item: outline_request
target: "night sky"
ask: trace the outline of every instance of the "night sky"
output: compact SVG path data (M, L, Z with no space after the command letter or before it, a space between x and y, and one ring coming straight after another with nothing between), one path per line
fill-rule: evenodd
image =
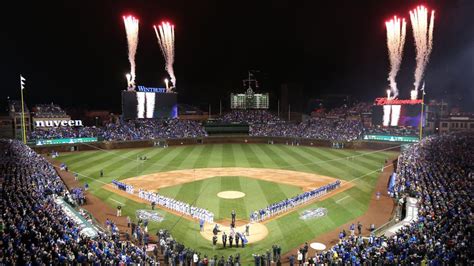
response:
M362 100L370 100L383 95L387 86L388 62L384 21L396 14L409 20L409 10L421 3L436 10L433 51L425 76L428 98L442 98L473 112L474 84L474 0L418 1L353 1L157 1L104 1L89 1L17 1L3 10L1 40L3 51L0 65L3 82L0 95L3 103L6 98L19 99L19 73L27 78L26 100L28 104L56 102L64 107L82 107L120 111L120 91L126 87L125 73L129 72L127 45L122 15L132 14L140 19L140 30L137 54L137 84L152 87L163 87L163 79L168 76L164 69L164 60L156 40L152 25L166 19L174 22L176 33L176 48L175 71L177 78L179 102L202 106L208 103L218 106L219 99L228 102L229 92L242 92L242 80L250 69L258 69L263 91L269 91L277 98L281 84L288 83L303 89L302 106L310 99L326 94L346 93ZM415 64L415 53L411 28L408 23L404 57L397 79L401 96L407 98L412 87Z

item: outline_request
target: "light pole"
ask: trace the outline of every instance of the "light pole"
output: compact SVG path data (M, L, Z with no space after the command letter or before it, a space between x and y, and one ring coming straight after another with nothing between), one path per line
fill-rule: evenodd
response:
M21 94L21 101L22 117L21 122L22 120L22 139L24 144L26 144L26 127L25 122L24 105L24 100L23 93L25 82L25 78L20 75Z

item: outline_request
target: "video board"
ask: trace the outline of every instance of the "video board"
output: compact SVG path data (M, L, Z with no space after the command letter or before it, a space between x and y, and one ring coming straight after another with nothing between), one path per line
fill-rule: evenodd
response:
M124 119L149 118L175 118L178 116L177 97L177 93L155 92L133 91L122 91L122 112Z

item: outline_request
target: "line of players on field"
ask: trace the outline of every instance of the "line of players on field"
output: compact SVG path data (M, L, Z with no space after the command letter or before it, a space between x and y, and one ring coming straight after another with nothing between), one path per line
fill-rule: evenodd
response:
M271 217L287 211L297 206L305 203L309 201L322 196L339 187L342 181L338 180L334 182L312 190L297 195L289 199L286 199L276 203L271 204L265 208L255 211L250 214L250 222L260 222Z

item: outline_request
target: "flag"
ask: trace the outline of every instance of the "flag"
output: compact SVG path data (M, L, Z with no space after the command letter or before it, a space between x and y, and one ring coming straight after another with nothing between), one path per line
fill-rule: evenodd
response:
M21 74L20 77L21 90L23 90L25 85L25 80L26 80Z

